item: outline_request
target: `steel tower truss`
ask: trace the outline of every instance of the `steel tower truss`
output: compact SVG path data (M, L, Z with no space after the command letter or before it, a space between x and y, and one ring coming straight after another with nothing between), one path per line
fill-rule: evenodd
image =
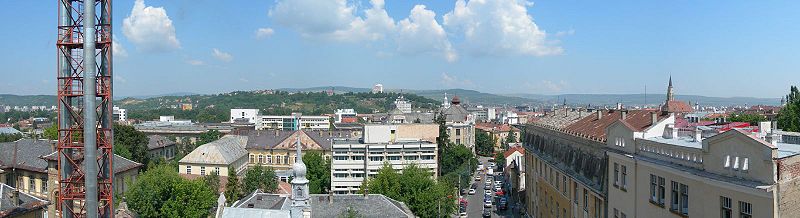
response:
M57 213L62 217L113 217L113 201L112 144L113 140L112 125L112 15L111 0L58 0L59 12L57 47L58 64L57 81L58 128L59 136L57 145L59 182L56 203ZM84 51L85 34L91 38L86 42L91 44L88 48L95 47L92 52ZM84 135L96 135L95 144L84 142ZM85 23L94 27L86 29L95 33L86 34ZM85 16L84 11L88 9L94 16ZM93 125L85 123L84 120L96 120ZM87 130L97 133L84 132L85 126L91 126ZM95 84L93 89L83 84ZM97 150L87 149L96 145ZM86 57L86 54L94 54L94 57ZM94 90L93 93L86 93L85 90ZM85 160L85 156L90 157L94 160ZM86 119L93 116L97 119ZM97 164L87 164L92 161Z

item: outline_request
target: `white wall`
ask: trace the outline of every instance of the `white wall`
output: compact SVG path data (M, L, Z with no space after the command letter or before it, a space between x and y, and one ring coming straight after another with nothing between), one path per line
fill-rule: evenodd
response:
M257 121L258 116L259 112L259 109L231 109L230 120L230 122L234 122L234 119L243 118L248 119L250 123L256 123Z

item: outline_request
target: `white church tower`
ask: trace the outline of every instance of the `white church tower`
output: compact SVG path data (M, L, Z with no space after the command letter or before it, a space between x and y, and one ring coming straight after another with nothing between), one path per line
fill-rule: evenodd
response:
M302 159L301 146L300 138L297 136L296 149L296 160L292 167L294 176L291 182L292 188L292 193L291 198L292 202L291 209L291 216L294 218L306 218L311 217L311 212L309 188L308 185L309 181L306 177L307 168Z

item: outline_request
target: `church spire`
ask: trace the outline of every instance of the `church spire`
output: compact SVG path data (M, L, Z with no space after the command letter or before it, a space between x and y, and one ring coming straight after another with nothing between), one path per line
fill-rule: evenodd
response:
M669 80L669 84L667 92L667 101L672 101L674 100L673 85L672 81L672 77L670 76Z
M291 198L292 202L291 209L291 215L293 218L310 217L310 203L309 201L310 197L308 184L309 182L306 177L307 168L302 159L301 144L300 136L296 135L296 160L292 167L293 173L294 174L291 182L292 188L292 193Z

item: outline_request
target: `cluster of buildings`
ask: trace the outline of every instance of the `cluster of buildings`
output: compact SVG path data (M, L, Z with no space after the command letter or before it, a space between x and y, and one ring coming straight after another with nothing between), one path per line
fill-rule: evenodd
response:
M39 111L53 111L57 110L57 107L53 105L54 106L18 106L0 105L0 113L8 112L13 111L20 111L24 112Z
M523 126L524 160L518 160L525 175L524 189L519 189L523 211L530 217L746 217L799 217L800 210L795 204L800 197L798 181L800 165L800 144L793 140L800 134L781 131L768 121L752 128L742 128L735 126L696 125L697 121L688 121L686 115L694 113L694 109L684 102L675 99L671 79L666 100L659 109L628 110L624 108L578 112L578 116L567 114L544 117L537 122Z

